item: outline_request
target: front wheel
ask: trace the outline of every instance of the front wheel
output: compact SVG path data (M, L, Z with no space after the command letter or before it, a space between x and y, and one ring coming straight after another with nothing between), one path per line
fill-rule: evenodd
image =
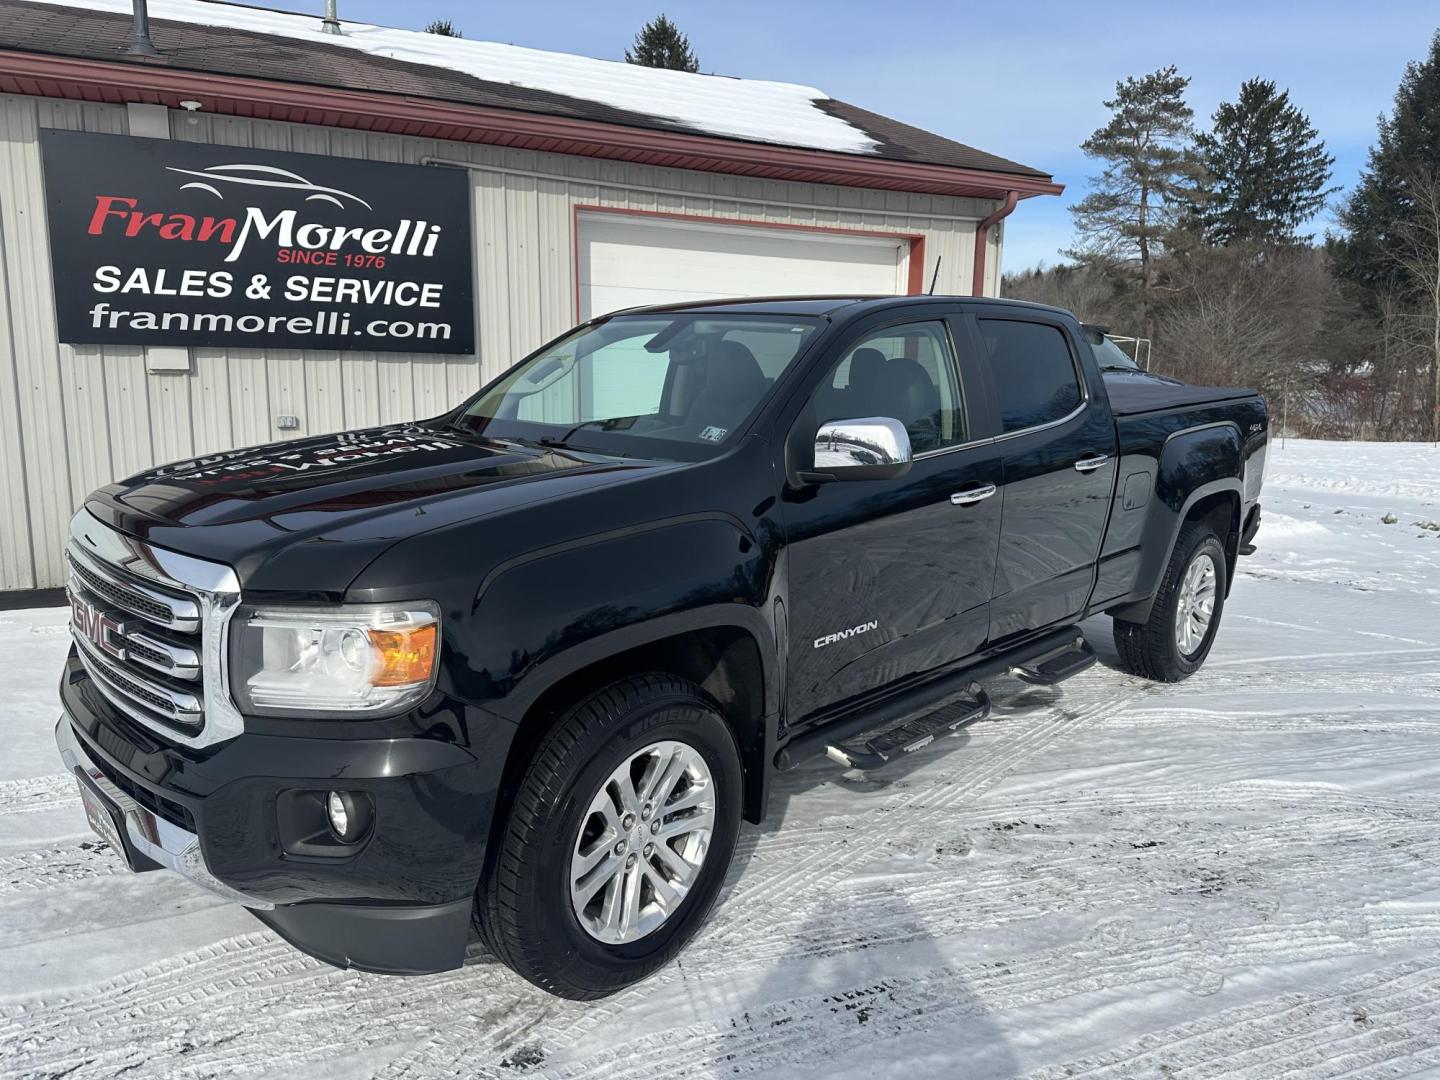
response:
M1113 620L1114 639L1122 668L1131 673L1159 681L1176 682L1186 678L1201 667L1211 648L1219 626L1225 600L1226 556L1219 538L1210 526L1194 521L1182 528L1147 622L1142 624Z
M584 1000L605 996L649 975L672 958L702 924L718 894L734 850L741 818L741 766L735 738L712 699L690 682L658 673L624 680L587 697L569 710L540 743L519 786L495 856L481 883L475 915L483 937L502 960L532 982L560 996Z

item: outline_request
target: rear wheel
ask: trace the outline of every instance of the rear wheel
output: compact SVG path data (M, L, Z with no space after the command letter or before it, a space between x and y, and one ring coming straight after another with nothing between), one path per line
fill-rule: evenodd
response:
M1193 521L1183 527L1146 624L1114 620L1114 640L1122 667L1131 673L1160 681L1174 682L1186 678L1201 667L1212 646L1220 622L1225 599L1226 556L1219 537L1209 525Z
M601 998L647 976L676 955L705 919L719 891L733 852L741 817L741 767L735 739L713 700L688 681L659 674L626 679L587 697L569 710L539 744L518 789L497 851L480 885L475 916L483 937L498 956L528 980L558 995L578 999Z

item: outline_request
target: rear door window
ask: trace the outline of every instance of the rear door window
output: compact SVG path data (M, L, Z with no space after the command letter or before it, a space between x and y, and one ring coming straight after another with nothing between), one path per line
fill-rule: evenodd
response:
M1057 421L1076 411L1083 399L1077 371L1068 342L1059 327L1035 322L981 318L979 323L998 396L1004 432L1011 433Z

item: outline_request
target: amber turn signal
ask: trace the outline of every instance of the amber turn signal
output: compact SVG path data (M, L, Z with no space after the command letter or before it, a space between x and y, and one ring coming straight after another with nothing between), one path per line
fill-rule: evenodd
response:
M401 630L368 629L369 641L376 652L377 663L369 680L375 687L391 687L411 685L427 681L434 670L437 653L437 625L432 624Z

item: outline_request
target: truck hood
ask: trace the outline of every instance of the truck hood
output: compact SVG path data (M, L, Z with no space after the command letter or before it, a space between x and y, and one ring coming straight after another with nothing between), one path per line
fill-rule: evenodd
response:
M249 448L166 465L101 489L91 496L86 508L119 529L163 547L231 565L244 587L304 594L338 594L381 551L398 541L448 522L450 505L463 498L466 516L476 517L607 483L663 464L485 439L437 425L416 424L367 429Z

